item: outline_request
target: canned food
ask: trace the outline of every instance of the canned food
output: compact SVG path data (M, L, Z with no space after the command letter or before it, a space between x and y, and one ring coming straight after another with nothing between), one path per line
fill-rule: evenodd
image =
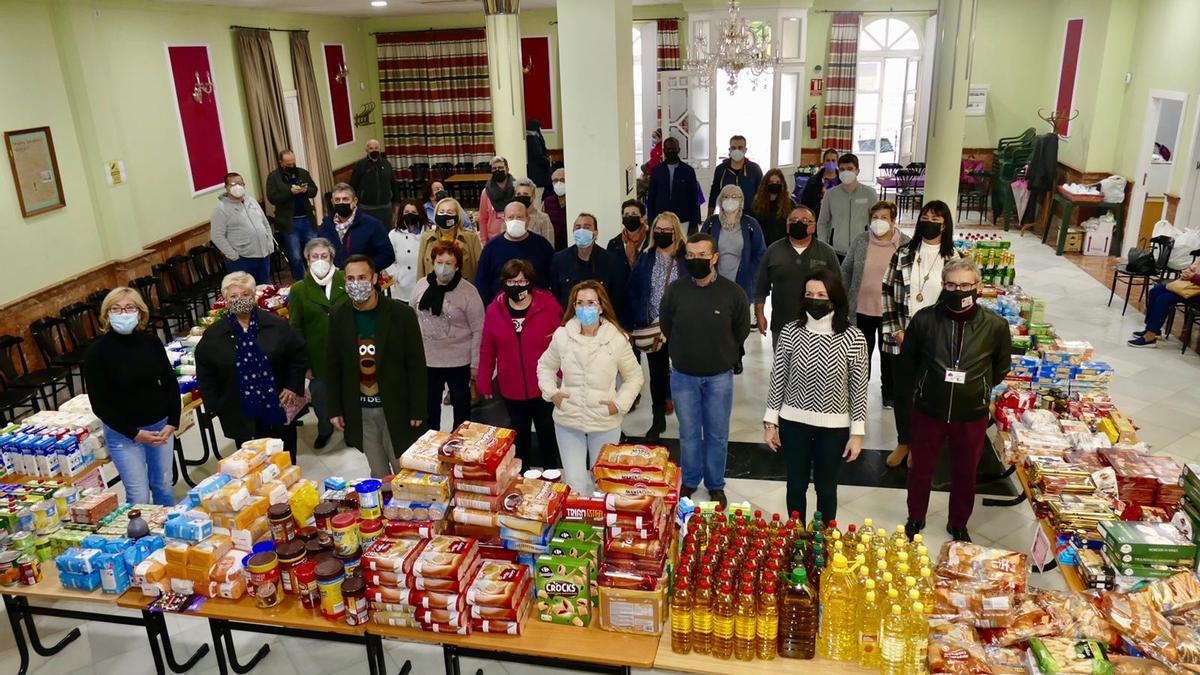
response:
M341 513L331 518L335 552L341 555L351 555L359 546L358 523L354 513Z
M377 479L366 479L356 483L355 490L358 496L358 506L360 518L364 520L374 520L381 517L381 496L382 482Z
M286 503L272 505L268 510L269 526L272 539L277 545L293 540L295 534L295 523L290 506Z
M19 584L21 576L18 560L21 556L21 552L13 551L0 552L0 585L5 586L14 586Z
M345 616L345 606L342 594L342 584L345 579L344 571L341 562L334 560L324 560L316 566L315 575L320 597L320 612L327 619L335 621L340 620Z
M33 585L41 581L42 577L40 562L37 557L29 554L24 554L16 561L19 569L21 583L28 585Z

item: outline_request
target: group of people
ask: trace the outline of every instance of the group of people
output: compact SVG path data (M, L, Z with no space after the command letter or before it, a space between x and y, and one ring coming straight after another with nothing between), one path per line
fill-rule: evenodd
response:
M621 232L600 246L598 216L579 212L566 230L564 173L556 170L541 209L533 182L511 176L504 158L495 158L475 224L439 182L429 184L426 203L401 202L395 229L387 234L351 185L333 187L333 213L303 245L287 321L255 305L256 274L234 256L220 289L229 312L206 332L195 352L200 393L230 439L277 436L295 452L294 417L310 403L318 421L317 449L326 446L335 430L365 454L374 476L394 472L398 454L426 429L440 429L444 391L456 425L470 418L473 397L502 398L525 466L561 468L573 489L590 494L589 470L602 446L621 439L623 417L637 405L645 378L639 360L646 359L653 420L644 437L657 442L672 412L679 419L683 496L705 487L710 499L726 503L724 479L735 376L743 370L744 342L753 329L771 336L773 358L763 421L765 445L784 454L788 469L787 508L806 514L808 484L815 483L818 511L836 518L838 471L862 452L872 351L879 347L883 406L894 409L899 443L887 463L909 463L909 535L923 529L933 471L945 439L952 445L953 482L948 531L963 540L973 504L975 471L981 454L990 391L1009 369L1008 324L975 303L980 285L979 268L954 252L951 209L939 200L923 205L912 240L899 231L895 204L876 200L872 188L857 184L857 158L844 154L819 177L821 209L792 204L782 172L763 172L745 157L745 139L736 136L709 193L714 212L699 222L694 175L679 159L677 142L668 138L651 177L650 204L630 200L621 205ZM90 390L129 392L97 403L96 412L112 432L121 476L146 476L157 500L171 471L162 449L178 422L178 397L161 345L144 329L149 314L135 290L120 287L103 302L105 332L84 364ZM261 213L237 174L229 174L219 208L227 224L251 221ZM302 231L310 216L299 200L313 189L288 153L279 166L293 196L293 231ZM136 470L118 456L124 451L142 462ZM128 371L113 364L137 361L145 366ZM390 269L391 285L383 292L380 273Z

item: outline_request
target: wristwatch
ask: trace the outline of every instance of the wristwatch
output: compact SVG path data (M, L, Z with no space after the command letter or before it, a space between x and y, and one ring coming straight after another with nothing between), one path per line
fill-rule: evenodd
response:
M768 430L777 428L778 426L777 424L765 421L764 420L763 425L764 430Z

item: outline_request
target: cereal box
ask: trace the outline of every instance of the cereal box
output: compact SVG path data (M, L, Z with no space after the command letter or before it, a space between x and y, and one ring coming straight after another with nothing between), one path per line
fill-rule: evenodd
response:
M590 562L586 559L541 555L536 560L537 613L540 620L548 622L583 627L590 625L593 605L592 598L593 591L590 579L592 574Z

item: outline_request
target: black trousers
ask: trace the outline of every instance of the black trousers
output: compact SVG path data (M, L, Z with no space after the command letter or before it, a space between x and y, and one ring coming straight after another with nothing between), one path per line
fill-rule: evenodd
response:
M561 468L553 417L553 404L539 397L525 400L504 399L512 427L517 431L516 454L522 461L522 469L537 468ZM537 429L537 448L533 447L531 426Z
M898 440L898 444L905 445L909 444L912 411L914 392L913 374L898 355L894 355L892 359L892 366L894 385L894 405L893 409Z
M815 485L817 500L816 510L820 511L824 523L836 519L838 477L843 461L842 455L849 437L849 428L826 428L780 419L779 424L779 434L787 471L787 487L786 502L789 513L795 511L808 523L810 519L807 510L807 492L810 481Z
M892 362L895 356L882 351L882 318L860 314L856 314L856 325L863 332L866 339L868 350L868 365L870 361L872 352L879 344L881 390L882 396L885 400L894 398L894 383Z
M453 411L453 424L455 428L470 418L471 408L470 381L470 364L457 367L427 367L427 428L440 432L442 393L444 387L448 387Z
M668 346L665 342L658 351L646 354L650 378L650 389L652 401L652 411L658 415L664 413L667 400L671 399L670 378L670 362L668 350Z
M297 464L297 429L294 423L283 425L267 425L255 420L255 434L251 437L233 439L239 448L248 441L259 438L278 438L282 440L284 447L289 453L293 464Z

